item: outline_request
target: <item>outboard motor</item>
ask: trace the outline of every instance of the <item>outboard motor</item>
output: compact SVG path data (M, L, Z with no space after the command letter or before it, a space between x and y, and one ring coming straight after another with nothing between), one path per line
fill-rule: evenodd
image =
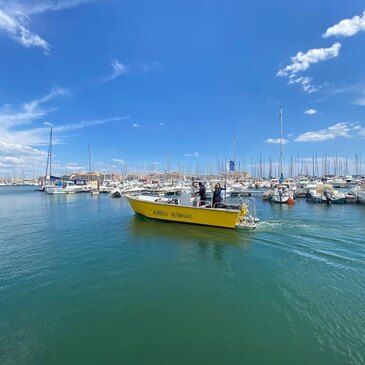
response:
M332 202L332 193L331 195L330 191L326 190L324 190L324 195L326 199L326 203L329 204L333 203Z
M122 194L121 195L121 191L117 186L114 190L109 193L109 196L113 198L121 198Z
M283 193L282 189L279 189L278 192L280 198L280 202L282 202L282 197Z

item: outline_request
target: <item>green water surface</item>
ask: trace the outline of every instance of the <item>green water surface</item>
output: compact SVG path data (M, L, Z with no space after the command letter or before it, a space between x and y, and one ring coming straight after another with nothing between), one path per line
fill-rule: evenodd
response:
M0 364L154 364L158 365L201 364L365 364L365 206L351 205L337 206L313 205L301 200L294 206L279 206L258 200L257 209L262 222L255 232L236 231L147 220L134 215L125 199L111 199L108 195L92 196L88 194L49 196L29 188L0 188Z

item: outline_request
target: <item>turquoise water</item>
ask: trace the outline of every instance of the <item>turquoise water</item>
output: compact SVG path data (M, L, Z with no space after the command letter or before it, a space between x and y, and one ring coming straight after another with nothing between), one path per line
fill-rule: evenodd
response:
M107 195L93 196L86 194L48 196L28 187L0 188L0 364L306 364L365 364L365 207L356 205L332 206L307 204L303 199L294 206L282 206L258 201L258 213L262 221L256 231L235 231L146 220L134 215L125 199L110 199Z

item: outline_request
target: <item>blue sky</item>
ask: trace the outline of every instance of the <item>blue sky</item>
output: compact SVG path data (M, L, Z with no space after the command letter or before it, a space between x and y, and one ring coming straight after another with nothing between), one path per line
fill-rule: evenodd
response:
M42 171L45 164L50 122L54 127L54 163L59 172L86 169L88 162L88 144L92 146L95 167L99 169L141 168L147 165L158 170L199 165L217 167L217 162L233 156L233 137L236 133L236 160L248 166L250 159L258 160L260 154L267 161L270 155L275 162L279 157L279 106L283 105L285 152L286 162L291 155L306 159L313 154L353 158L356 150L364 156L365 128L364 114L365 108L365 6L358 1L334 2L329 0L298 2L285 0L279 3L269 0L257 2L232 0L228 2L213 0L176 1L62 0L0 0L0 171L4 174L8 171L33 168Z

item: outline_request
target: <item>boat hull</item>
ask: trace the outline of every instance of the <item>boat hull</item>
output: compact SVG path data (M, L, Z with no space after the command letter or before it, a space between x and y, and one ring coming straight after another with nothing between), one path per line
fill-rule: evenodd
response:
M46 188L45 190L46 194L58 195L59 194L66 194L66 193L65 189L56 187L51 187L53 188Z
M308 201L316 204L320 204L326 202L322 200L322 197L318 196L312 196L312 195L306 200Z
M272 195L271 197L271 201L275 203L286 204L288 203L289 197L290 196L284 195L280 195L282 196L276 195Z
M165 221L169 221L192 224L203 225L234 229L240 221L241 212L234 210L231 211L223 209L218 209L195 207L182 206L182 205L169 204L139 200L138 198L127 196L128 201L135 213L139 214L146 217Z
M335 198L332 199L332 203L335 204L345 204L346 202L346 198L344 195L343 197Z
M365 205L365 192L361 191L358 194L358 200L359 204Z

